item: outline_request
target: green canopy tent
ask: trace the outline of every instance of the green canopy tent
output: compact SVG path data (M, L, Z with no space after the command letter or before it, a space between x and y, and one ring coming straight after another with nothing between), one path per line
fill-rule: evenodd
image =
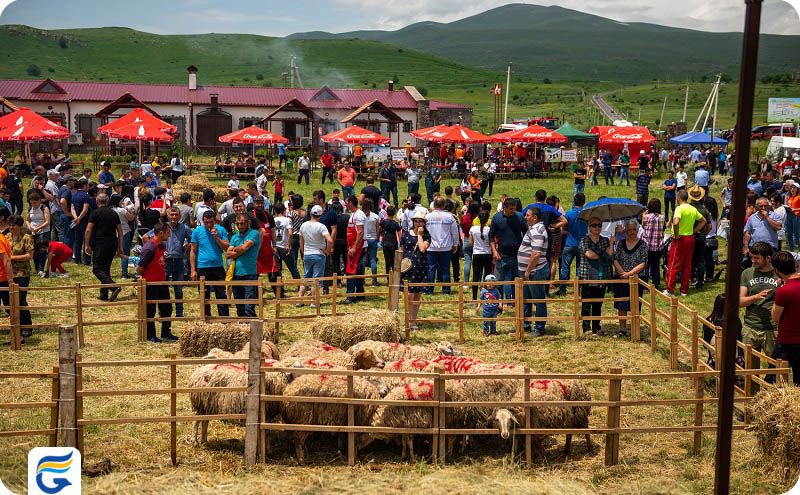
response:
M554 131L566 137L571 141L577 141L583 144L596 144L599 135L583 132L575 128L568 122L567 122Z

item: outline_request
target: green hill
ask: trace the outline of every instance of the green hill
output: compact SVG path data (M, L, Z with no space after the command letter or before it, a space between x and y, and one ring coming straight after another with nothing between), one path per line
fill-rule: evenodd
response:
M709 76L719 71L738 78L742 33L712 33L641 23L625 23L556 6L545 7L534 5L510 4L446 24L431 22L416 23L396 31L359 31L337 34L317 32L291 34L288 39L366 39L382 41L435 54L469 66L502 72L509 61L514 62L514 72L539 79L588 80L610 80L622 82L638 82L656 79L679 80L689 77ZM800 36L762 35L760 39L759 71L763 74L790 72L800 70L800 62L796 55L800 50Z
M426 88L449 85L454 81L467 85L481 84L495 80L487 71L467 67L434 55L369 40L294 40L241 34L157 35L118 27L95 29L43 30L22 26L0 26L0 46L7 47L0 56L0 78L36 78L51 77L57 80L77 80L177 83L186 82L186 67L192 64L198 66L200 83L210 84L284 86L282 73L287 71L290 57L296 57L304 85L312 87L327 84L333 87L385 87L387 80L394 79L401 85L415 85Z

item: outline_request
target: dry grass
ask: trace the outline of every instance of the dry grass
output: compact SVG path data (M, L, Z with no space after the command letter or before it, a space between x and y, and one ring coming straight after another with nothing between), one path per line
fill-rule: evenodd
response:
M383 309L370 309L363 311L359 311L356 317L350 316L333 316L317 318L311 322L310 336L345 350L357 343L367 340L372 340L396 343L402 341L403 337L400 331L400 323L398 315L394 312Z
M794 387L788 387L784 389L759 392L749 408L754 419L753 430L758 439L758 444L763 454L769 456L777 461L774 466L776 471L788 481L794 481L800 472L800 388Z
M178 424L178 467L169 465L169 427L165 424L86 427L85 459L89 464L108 457L118 468L110 475L84 481L87 493L334 493L374 491L386 493L506 493L513 491L536 493L710 493L713 486L714 434L704 434L702 454L691 456L691 434L621 435L620 465L605 469L602 453L587 454L582 440L575 440L571 457L562 456L563 436L547 444L545 455L530 469L520 466L510 457L510 445L488 442L443 466L398 464L399 448L373 447L359 454L359 464L351 469L331 442L314 442L310 449L311 467L296 466L290 446L278 436L273 438L274 449L268 463L248 471L242 470L243 428L211 422L208 448L191 447L191 424ZM532 369L549 372L604 372L619 365L627 372L669 371L663 344L655 355L647 344L608 338L574 340L572 326L549 324L547 336L517 343L511 335L483 338L479 322L465 325L467 342L461 346L465 353L488 361L524 363ZM81 350L84 360L155 359L179 352L177 344L137 344L135 324L87 327L85 348ZM788 486L769 470L772 460L761 455L752 432L734 433L732 485L734 494L782 493ZM34 311L35 322L51 321L54 328L38 331L20 353L0 349L0 370L49 371L57 361L57 324L75 319L74 312L53 309ZM84 381L86 389L167 387L169 375L168 367L87 368ZM149 395L86 399L84 408L88 418L168 415L169 398ZM46 438L19 437L0 440L0 478L13 490L22 492L25 483L27 450L46 443ZM635 407L622 410L622 426L689 425L694 419L693 407ZM624 382L622 398L685 398L693 395L689 380ZM4 381L2 401L43 400L49 398L49 381ZM0 411L1 429L46 427L47 412L4 409ZM423 325L412 337L412 343L459 339L457 325ZM693 292L685 302L705 316L722 283L718 282L702 293ZM32 304L59 305L74 299L74 292L49 291L31 294ZM281 347L307 334L313 320L281 325ZM132 307L100 307L87 312L86 320L99 321L131 314ZM420 316L455 317L455 307L423 305ZM95 282L88 269L69 264L70 282ZM372 302L337 308L358 314L372 307L386 308L384 297ZM607 383L589 383L594 398L607 397ZM597 408L591 415L590 426L605 426L605 411ZM282 314L311 314L312 308L281 307ZM187 395L178 399L178 414L191 414ZM186 383L192 368L178 367L178 386ZM704 422L715 423L716 408L705 407ZM125 289L120 300L134 301L133 290ZM97 291L84 289L84 301L92 301ZM190 304L184 313L197 317L199 308ZM553 303L550 314L570 314ZM36 279L34 286L51 286L57 283ZM175 323L175 333L179 334L188 323ZM610 303L604 305L604 315L614 314ZM195 297L195 290L185 290L186 298ZM329 307L323 298L323 311ZM270 303L266 315L274 310ZM685 323L689 315L680 315Z

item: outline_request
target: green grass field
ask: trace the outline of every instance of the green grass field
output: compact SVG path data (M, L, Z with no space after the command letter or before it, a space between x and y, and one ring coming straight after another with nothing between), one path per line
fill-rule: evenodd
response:
M271 440L274 451L269 463L250 470L242 469L243 429L213 422L209 432L210 444L206 449L191 446L191 424L178 425L178 467L170 466L167 425L87 426L85 458L89 464L108 457L117 467L111 475L84 480L84 490L93 493L214 493L234 491L244 493L362 493L369 490L387 493L506 493L513 491L547 494L575 493L694 494L710 493L713 484L714 444L712 434L704 435L702 455L689 455L690 434L621 435L620 465L605 469L602 453L589 454L577 437L570 456L561 455L562 437L546 444L546 452L531 470L521 466L511 457L509 445L491 444L478 447L444 466L398 464L399 454L395 449L375 447L360 454L358 465L351 469L328 443L313 444L307 468L294 463L290 444L279 436ZM664 344L651 354L645 329L641 343L609 338L575 340L569 325L549 324L547 337L517 343L511 335L483 338L478 323L466 324L465 354L497 362L518 362L542 372L603 372L615 365L631 372L669 371ZM177 345L137 344L134 324L86 328L87 346L81 350L84 360L155 359L177 352ZM770 471L770 460L759 455L752 434L738 431L734 436L732 485L734 494L778 493L786 489ZM48 371L57 361L57 332L54 328L38 331L21 352L0 349L0 370ZM84 385L90 389L167 387L167 367L114 369L87 369ZM169 403L165 396L125 396L105 399L87 398L84 407L88 418L167 414ZM0 440L0 478L13 490L22 491L25 481L25 455L31 447L44 444L44 439L19 437ZM572 180L559 175L543 179L497 180L493 202L503 192L529 203L535 189L542 188L563 198L571 196ZM694 417L692 407L626 409L622 417L624 426L689 424ZM689 381L626 382L622 398L685 398L691 394ZM3 409L0 414L4 429L41 427L48 420L44 413ZM8 401L41 400L49 396L49 385L14 382L2 385ZM457 340L457 325L422 325L411 341ZM708 284L703 291L693 291L684 301L705 316L715 295L723 290L723 281ZM71 286L76 282L95 283L89 269L68 264L70 279L33 280L34 287ZM31 304L64 304L75 298L71 290L32 293ZM132 309L124 307L97 307L85 314L87 322L121 317ZM630 197L632 188L604 185L586 188L590 201L600 195ZM306 323L282 324L281 347L304 335ZM75 317L58 310L36 310L33 321L66 322ZM423 304L420 316L453 317L455 307ZM287 188L309 197L320 181L316 172L310 186L287 183ZM591 425L605 425L605 412L599 408L592 413ZM178 414L191 414L187 397L178 400ZM590 384L594 397L604 398L606 389L600 384ZM192 369L180 367L177 386L185 383ZM370 304L360 303L338 309L356 313ZM715 422L715 407L705 407L705 422ZM309 308L285 308L283 314L307 313ZM127 288L119 299L128 302L136 296ZM83 296L88 302L96 295L87 289ZM614 314L610 303L604 305L604 314ZM555 303L551 305L551 315L560 313ZM382 297L371 304L386 307ZM187 314L197 314L197 308L187 308ZM178 323L176 334L187 324ZM447 179L444 184L455 185L455 180ZM112 274L120 274L116 263Z

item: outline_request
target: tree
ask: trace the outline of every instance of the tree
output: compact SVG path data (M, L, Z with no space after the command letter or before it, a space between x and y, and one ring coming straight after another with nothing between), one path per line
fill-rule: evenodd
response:
M418 87L417 89L420 94L425 97L427 97L428 93L428 89L424 87Z
M263 74L259 73L260 74L256 74L256 77L255 75L256 80L263 80L264 78Z
M26 73L30 76L34 77L38 77L41 76L41 72L40 68L36 65L35 64L31 64L26 68Z
M730 75L726 74L722 73L724 74L721 74L721 82L724 83L729 83L732 81L732 77Z
M548 78L544 78L543 80L543 84L552 84L552 81Z
M399 79L399 75L396 73L395 73L392 80L394 83L395 84L399 84L400 80Z
M65 49L68 48L68 41L65 36L61 36L59 39L59 45L61 49Z

